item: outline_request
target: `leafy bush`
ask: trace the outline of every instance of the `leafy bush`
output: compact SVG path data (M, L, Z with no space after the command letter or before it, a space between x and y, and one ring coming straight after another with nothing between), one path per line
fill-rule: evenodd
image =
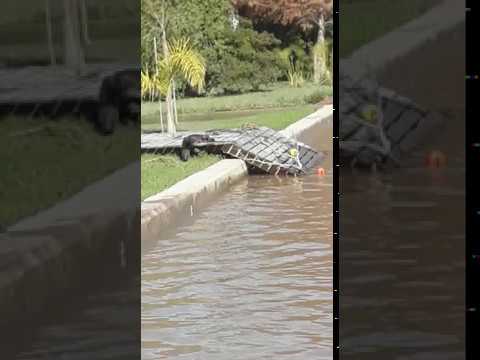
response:
M323 91L318 90L306 96L305 97L305 102L309 104L317 104L321 102L325 97L325 92Z
M207 89L207 93L212 95L231 94L236 94L260 90L278 80L282 74L281 67L278 58L274 52L274 48L279 45L279 41L272 35L265 32L259 33L253 30L249 24L243 26L235 31L231 30L225 33L220 46L215 46L204 50L203 54L207 61L207 74L206 79Z
M279 59L283 74L287 74L287 77L283 79L288 81L288 73L291 69L292 62L295 67L297 71L301 71L303 74L306 81L310 76L313 70L313 63L311 55L306 47L305 42L299 38L294 40L289 46L277 51L277 55Z
M303 71L297 68L297 66L292 62L291 61L290 66L290 67L287 73L287 76L289 83L290 86L296 88L300 87L305 83L305 79Z

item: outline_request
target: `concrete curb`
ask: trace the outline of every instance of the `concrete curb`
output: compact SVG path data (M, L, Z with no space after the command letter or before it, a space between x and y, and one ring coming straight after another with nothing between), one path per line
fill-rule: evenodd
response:
M333 105L326 105L317 111L308 116L303 119L296 122L279 132L286 136L295 138L307 144L311 144L310 136L309 136L312 131L314 133L317 128L322 126L329 125L333 124Z
M139 163L134 163L91 185L73 197L36 215L26 218L8 229L6 233L0 235L0 262L2 269L0 276L0 307L3 311L0 328L11 329L13 324L21 331L21 323L41 315L43 310L60 305L64 300L75 293L81 284L93 284L104 272L104 268L114 268L120 271L139 266L139 233L140 209L138 201L141 195L131 191L129 180L138 183ZM94 204L95 210L91 211Z
M429 41L434 39L443 32L451 29L465 20L465 6L459 6L459 2L455 0L444 0L443 2L429 10L426 14L398 28L376 40L366 44L357 50L350 56L346 59L340 60L340 68L349 69L346 73L354 78L362 78L366 76L371 72L377 72L382 70L389 66L392 62L413 51ZM416 36L411 36L412 32Z
M228 159L220 161L204 170L196 173L172 186L166 190L143 201L141 207L141 236L142 242L156 239L160 233L167 227L175 224L178 220L190 217L203 205L209 200L211 196L224 190L231 184L246 176L248 172L246 164L243 160Z
M170 188L145 200L141 206L141 217L142 243L157 239L159 234L176 223L178 219L189 218L211 199L237 181L245 177L248 173L246 163L241 160L223 160L181 181ZM283 135L294 137L303 142L308 144L309 135L319 127L332 122L333 116L333 106L329 105L322 108L303 119L291 125L282 131Z

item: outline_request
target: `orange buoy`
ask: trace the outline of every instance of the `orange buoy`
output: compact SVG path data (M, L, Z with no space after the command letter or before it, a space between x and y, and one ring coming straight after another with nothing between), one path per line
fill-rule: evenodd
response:
M442 168L446 166L447 160L447 159L444 153L440 151L436 150L435 150L428 153L426 159L425 163L427 167L432 168Z
M320 168L317 169L317 175L320 176L325 176L326 174L326 173L325 169L320 167Z

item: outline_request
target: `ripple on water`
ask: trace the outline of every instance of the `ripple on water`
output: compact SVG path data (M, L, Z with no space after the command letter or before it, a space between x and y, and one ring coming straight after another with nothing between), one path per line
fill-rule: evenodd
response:
M193 224L182 227L175 234L159 240L155 248L143 256L142 299L142 346L144 359L332 359L332 192L331 177L320 178L310 176L300 179L273 179L269 177L253 177L235 187L200 215Z

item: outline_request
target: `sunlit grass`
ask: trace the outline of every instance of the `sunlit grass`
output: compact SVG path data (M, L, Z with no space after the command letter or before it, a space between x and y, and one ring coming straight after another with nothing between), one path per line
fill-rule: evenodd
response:
M197 172L206 168L220 160L219 157L211 155L203 155L194 157L186 162L181 161L176 155L151 155L147 154L142 156L141 161L141 169L142 173L141 180L141 198L143 200L173 185L179 181Z
M68 118L58 121L43 119L27 119L19 117L12 117L0 121L0 163L2 167L0 178L0 225L6 227L23 218L55 204L74 195L90 184L138 159L140 155L139 142L139 128L132 126L120 126L112 136L105 137L97 133L91 123L79 118Z
M305 83L302 87L296 88L290 87L288 83L284 82L276 85L264 91L236 95L209 97L185 98L179 99L177 104L179 115L194 114L200 114L230 111L245 111L282 108L298 106L307 104L306 98L319 91L326 96L332 96L332 88L328 86L319 86L312 83ZM147 123L159 120L159 106L158 102L153 103L145 102L142 105L142 123ZM153 113L157 116L152 118ZM165 106L163 108L165 112Z
M314 105L305 105L296 107L282 109L262 111L244 112L231 112L211 114L191 114L180 117L178 130L189 130L198 131L202 130L223 129L239 128L246 123L269 127L278 130L282 129L289 125L314 112L316 108ZM160 129L159 120L152 115L152 119L156 122L150 122L141 125L144 130L156 130Z

